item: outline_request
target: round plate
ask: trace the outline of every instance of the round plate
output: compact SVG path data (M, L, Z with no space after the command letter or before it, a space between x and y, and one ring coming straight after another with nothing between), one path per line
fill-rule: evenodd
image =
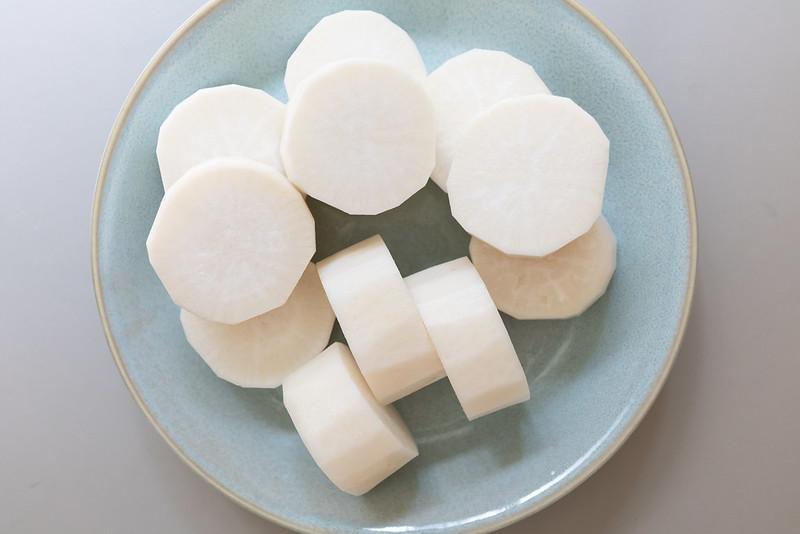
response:
M211 1L182 26L159 51L134 86L111 133L98 180L92 226L92 265L98 306L109 344L124 379L148 418L182 459L222 492L249 509L288 527L307 532L473 532L493 530L533 513L570 491L603 464L633 430L662 386L680 343L691 301L696 261L696 225L690 178L675 131L657 94L633 59L604 27L576 4L556 0L524 1L335 1L298 4L288 0ZM284 99L282 80L285 61L306 32L324 15L352 7L380 11L407 30L416 41L430 70L457 53L476 47L504 50L533 65L554 94L570 97L596 117L612 143L604 211L619 240L618 268L607 294L587 312L574 320L522 322L503 317L531 382L531 401L468 424L445 380L397 403L419 444L420 456L361 499L337 491L312 462L281 405L280 390L245 390L216 378L185 341L174 306L148 263L144 242L163 193L155 153L158 128L173 106L199 88L230 83L263 88ZM318 259L377 232L383 235L404 275L467 254L468 237L451 217L446 195L431 183L399 208L375 217L349 217L310 198L308 202L317 220Z

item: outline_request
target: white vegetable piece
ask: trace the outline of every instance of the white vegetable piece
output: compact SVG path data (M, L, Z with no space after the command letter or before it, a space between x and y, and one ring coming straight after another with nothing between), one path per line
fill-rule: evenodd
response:
M218 377L243 387L272 388L279 386L287 375L320 353L328 343L335 318L319 279L315 265L310 262L286 303L280 307L236 325L228 325L205 320L185 310L181 310L180 318L187 340Z
M397 206L425 185L434 165L435 155L435 119L432 103L422 83L390 64L365 60L345 60L322 68L309 78L289 103L281 149L288 178L309 195L350 214L377 214Z
M470 254L495 303L500 310L518 319L563 319L581 314L604 294L616 267L616 239L606 219L601 216L588 232L550 255L541 258L535 257L509 256L473 237L470 243Z
M511 405L527 401L530 397L527 379L503 322L480 276L468 258L464 257L432 267L409 276L405 280L418 307L454 390L468 419L473 420Z
M279 173L266 165L242 159L217 159L195 166L166 192L152 226L147 242L148 255L153 268L176 304L207 320L229 324L240 323L284 304L300 278L315 251L315 231L313 218L299 192Z
M285 105L262 90L236 85L226 85L199 90L176 106L161 126L156 151L165 191L191 168L210 159L225 157L241 157L269 165L283 173L280 155L280 139L283 127L285 110Z
M546 256L587 232L601 214L609 156L609 141L595 120L570 99L547 95L536 95L504 100L478 116L469 126L458 144L448 180L449 198L453 215L466 231L507 254L530 256Z
M443 377L444 371L415 304L388 249L381 237L376 235L324 259L317 264L321 281L344 334L366 381L381 404L391 403Z
M318 356L287 377L283 385L283 401L296 429L315 462L338 488L353 495L364 494L418 455L418 449L407 427L394 407L379 404L361 375L346 345L335 342Z
M284 81L289 98L293 98L300 83L325 65L341 60L358 58L378 60L392 64L418 79L422 81L428 72L414 42L406 32L383 15L370 11L346 10L324 17L311 29L288 59Z
M449 59L429 75L426 83L437 114L437 137L436 164L431 177L443 190L447 191L446 184L455 148L466 127L477 115L503 99L536 94L550 94L549 89L530 65L504 52L491 50L474 49Z

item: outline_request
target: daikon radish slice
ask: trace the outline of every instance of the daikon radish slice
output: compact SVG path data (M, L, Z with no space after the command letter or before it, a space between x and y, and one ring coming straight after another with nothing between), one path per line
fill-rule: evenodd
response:
M228 325L205 320L185 310L181 310L180 318L187 340L218 377L243 387L272 388L279 386L287 375L320 353L328 343L334 321L334 315L321 284L314 264L310 262L297 285L284 305L236 325Z
M289 103L281 149L287 175L294 184L309 195L349 214L377 214L397 206L425 185L434 165L435 155L435 121L432 103L423 85L398 68L386 63L364 60L345 60L325 67L311 76Z
M427 87L433 101L437 116L437 137L436 164L431 177L443 190L447 191L446 184L455 148L466 127L476 115L504 99L535 94L550 94L549 89L530 65L504 52L491 50L474 49L449 59L427 77Z
M334 343L318 356L288 376L283 383L283 401L297 431L312 457L328 478L341 490L354 495L363 495L419 454L418 450L408 429L393 406L382 406L375 398L360 373L346 345Z
M322 18L307 34L290 57L287 63L284 81L288 95L292 98L301 82L324 66L337 61L356 58L369 59L387 62L401 69L421 81L427 74L426 68L414 42L406 32L383 15L370 11L346 10Z
M587 232L600 215L609 158L609 142L596 121L570 99L547 95L536 95L504 100L477 116L471 123L458 143L448 180L449 199L454 217L469 233L507 254L530 256L546 256Z
M379 402L388 404L443 377L444 371L418 311L388 249L380 236L376 235L339 252L317 263L321 281L344 334L363 375Z
M149 260L173 301L181 307L207 320L229 324L239 323L283 305L286 301L306 268L315 250L315 228L311 213L297 190L281 175L271 167L243 159L216 159L194 167L167 191L157 213L147 240Z
M156 151L165 191L192 167L211 159L223 157L241 157L269 165L283 173L280 155L280 139L283 128L285 105L262 90L232 84L199 90L176 106L160 127Z
M602 215L588 232L548 256L538 257L509 256L473 237L470 243L470 256L486 285L495 303L500 310L518 319L563 319L581 314L604 294L616 267L616 239L606 219Z
M530 395L526 377L504 324L480 276L467 257L463 257L408 276L405 280L418 307L452 386L468 419L472 420L517 403L528 401Z

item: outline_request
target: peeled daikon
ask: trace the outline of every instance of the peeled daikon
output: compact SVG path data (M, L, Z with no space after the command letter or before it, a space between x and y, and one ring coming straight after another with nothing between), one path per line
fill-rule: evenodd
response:
M477 116L471 123L458 143L447 183L453 217L471 234L507 254L530 256L546 256L587 232L600 215L609 158L609 142L595 119L570 99L548 95L533 95L504 100Z
M299 84L309 76L325 65L344 59L362 58L387 62L405 71L409 74L421 80L426 76L426 68L414 42L406 32L383 15L372 11L346 10L322 18L302 40L287 62L284 82L289 96L293 97Z
M418 455L418 450L408 429L394 407L379 404L362 377L346 345L335 342L318 356L288 376L283 383L283 401L297 431L315 462L338 488L353 495L362 495Z
M194 167L166 191L146 242L150 262L170 296L179 306L207 320L229 324L240 323L284 304L306 268L315 250L315 231L313 218L299 192L273 168L256 162L240 159L216 159Z
M480 276L468 258L464 257L432 267L409 276L405 280L417 305L452 386L468 419L472 420L511 405L526 401L530 396L527 379L503 322Z
M265 92L258 89L231 84L199 90L176 106L160 127L156 151L165 191L193 166L215 158L226 157L241 157L269 165L283 173L280 155L280 136L283 128L285 105Z
M388 249L380 236L376 235L339 252L317 263L321 282L363 376L380 403L388 404L443 377L444 371L415 304Z
M281 153L288 178L305 193L349 214L377 214L397 206L425 185L434 166L436 129L432 103L423 84L393 65L379 61L354 59L341 61L324 67L309 77L293 97L288 106L281 148Z
M208 321L182 309L180 317L187 340L218 377L243 387L270 388L278 387L287 375L320 353L328 343L335 318L319 279L315 265L310 262L297 285L284 305L236 325L230 325Z
M473 237L470 243L470 254L473 262L484 281L495 303L500 310L518 319L563 319L581 314L604 294L616 267L616 239L606 219L602 215L588 232L548 256L538 257L509 256Z
M447 191L446 184L455 148L466 127L475 116L503 99L535 94L549 94L549 90L531 66L504 52L491 50L474 49L449 59L428 76L427 84L437 115L437 135L436 164L431 177L443 190Z

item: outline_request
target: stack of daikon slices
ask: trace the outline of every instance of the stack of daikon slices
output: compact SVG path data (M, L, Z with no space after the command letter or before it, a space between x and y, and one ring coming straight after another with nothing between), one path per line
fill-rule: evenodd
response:
M601 212L610 144L595 120L570 99L553 96L531 66L503 52L475 49L454 57L429 75L411 36L384 16L370 11L344 11L323 18L299 44L286 65L287 106L259 89L228 85L199 90L176 106L161 126L156 150L165 192L146 244L151 265L180 311L180 320L189 343L219 377L242 387L282 388L285 406L313 459L339 489L361 496L419 454L414 439L392 403L446 376L469 421L531 398L526 376L497 308L518 319L561 319L581 313L604 293L615 268L616 242ZM312 264L316 248L314 220L304 200L306 194L352 215L374 215L399 206L431 178L448 193L454 218L473 236L466 256L402 278L389 249L378 234ZM335 318L349 343L328 344Z

